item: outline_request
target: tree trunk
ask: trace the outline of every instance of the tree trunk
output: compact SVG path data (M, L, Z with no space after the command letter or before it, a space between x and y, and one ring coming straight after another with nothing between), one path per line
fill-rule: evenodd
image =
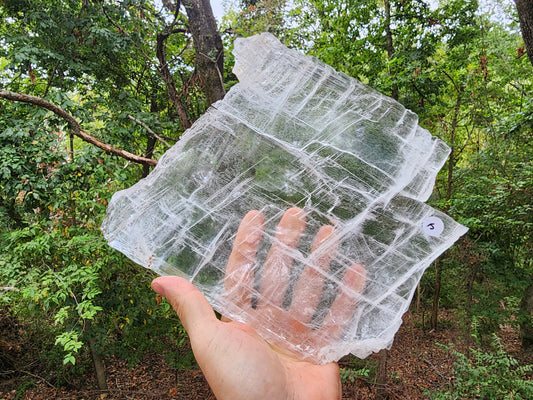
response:
M467 301L465 305L465 309L469 314L471 310L471 306L473 302L473 294L474 284L477 278L478 273L479 269L479 264L477 263L471 267L471 270L466 282L466 287Z
M520 332L522 347L525 348L529 348L533 347L533 326L532 322L533 304L533 276L532 276L529 284L524 293L520 306L520 311L523 315L523 319L520 324Z
M533 66L533 0L515 0L519 18L521 31L522 35L525 45L527 54L530 61Z
M391 17L390 0L384 0L385 16L385 29L387 42L386 46L389 63L392 59L394 54L394 48L392 32L391 27ZM400 99L399 98L398 86L395 82L395 71L393 67L389 67L389 73L391 76L392 81L391 92L391 97L396 100Z
M459 114L461 103L462 90L457 88L457 97L455 106L454 113L451 125L451 129L449 141L451 150L448 160L447 188L446 193L446 200L448 201L452 198L454 178L453 174L456 161L456 154L455 150L456 146L456 133L458 125ZM448 206L446 204L446 209Z
M196 53L195 65L197 73L201 79L201 84L209 105L223 98L225 94L225 90L223 84L223 66L224 62L223 53L223 45L209 0L183 0L189 22L189 29L193 37L193 42Z
M375 383L376 391L376 399L383 400L388 398L386 387L387 375L387 363L388 355L389 351L386 349L382 349L378 354L378 359L376 377Z
M450 78L456 89L457 93L457 97L452 120L449 142L451 150L448 160L446 195L446 200L447 200L444 212L447 212L448 204L449 200L452 198L453 190L454 176L453 174L456 161L456 154L455 150L456 146L456 133L458 125L459 115L461 103L462 89ZM435 263L435 283L433 300L430 324L431 329L437 329L438 321L439 302L441 285L442 268L443 264L441 258L438 258Z
M432 310L431 314L430 325L431 329L436 330L438 326L438 318L439 304L441 284L442 266L442 262L440 258L435 261L435 283L433 299Z
M88 342L91 355L96 374L98 388L101 390L107 390L106 376L104 363L95 348L95 340L91 338Z
M177 114L183 129L184 130L188 129L191 125L185 108L181 102L178 90L177 90L174 78L171 72L166 59L166 41L170 34L170 33L163 32L157 34L156 43L156 56L159 62L159 70L163 79L166 84L168 97L174 108Z
M104 363L98 352L97 347L97 343L94 337L89 336L87 341L89 349L95 370L97 383L99 389L103 391L107 391L106 373ZM92 321L84 318L83 323L84 327L84 331L88 331L92 325Z
M74 162L74 135L71 131L69 134L69 160L70 162Z
M421 294L421 281L418 281L416 293L416 299L415 304L416 308L415 310L417 314L420 312Z
M157 141L157 138L149 132L147 132L147 142L146 149L144 155L147 158L152 159L155 148L155 145ZM151 107L150 111L154 114L158 112L158 105L157 101L156 94L152 94L151 99ZM142 178L147 177L150 172L150 166L145 164L144 163L142 170Z

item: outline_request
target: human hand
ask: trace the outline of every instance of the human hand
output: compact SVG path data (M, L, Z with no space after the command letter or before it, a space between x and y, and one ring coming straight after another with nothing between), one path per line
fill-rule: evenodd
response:
M256 399L295 400L341 399L341 387L338 364L334 363L319 365L299 360L285 350L282 343L268 343L257 334L253 327L242 323L225 319L218 320L209 303L202 293L186 280L178 277L159 277L151 283L154 290L168 299L175 309L189 335L194 355L217 399L222 400ZM295 249L305 229L305 216L301 209L291 208L284 215L278 226L276 237L262 270L258 305L252 309L255 257L263 232L264 219L259 211L251 211L242 219L226 271L225 284L226 296L248 312L266 313L287 334L292 336L292 340L305 340L319 346L322 338L341 334L343 326L327 319L346 320L354 312L353 298L339 293L320 328L313 327L311 320L317 307L324 282L323 275L316 271L317 265L326 272L336 248L335 232L332 226L324 226L318 232L313 243L308 264L304 269L294 289L293 301L288 311L281 307L289 284L289 272L293 262L289 249ZM343 283L359 293L363 289L365 272L359 264L346 271Z

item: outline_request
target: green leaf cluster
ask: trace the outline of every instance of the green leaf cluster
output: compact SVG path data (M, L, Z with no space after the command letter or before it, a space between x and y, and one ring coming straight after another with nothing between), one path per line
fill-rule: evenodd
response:
M469 356L455 350L450 347L457 360L454 367L455 379L449 388L429 394L432 400L455 399L479 399L496 400L527 399L533 397L533 382L529 377L533 369L533 365L519 365L518 361L506 352L499 338L494 335L491 350L487 351L480 348L471 348Z

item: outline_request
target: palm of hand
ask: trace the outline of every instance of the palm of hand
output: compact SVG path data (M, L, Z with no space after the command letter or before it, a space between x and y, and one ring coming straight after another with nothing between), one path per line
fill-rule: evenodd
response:
M169 298L189 335L194 354L217 399L221 400L298 399L341 399L341 389L338 364L334 363L319 365L296 359L286 351L282 353L283 343L273 343L274 347L262 339L251 326L226 319L218 320L206 299L193 285L183 279L175 277L161 277L154 280L153 289ZM255 256L263 231L263 217L258 211L251 211L242 219L226 271L225 285L226 295L233 302L249 312L267 313L285 332L290 332L293 341L306 340L314 345L319 345L322 338L340 333L342 325L324 322L322 329L311 329L308 324L295 323L294 314L298 320L310 323L319 300L317 293L321 292L324 280L314 268L305 267L294 290L295 294L289 310L285 311L282 306L292 260L286 249L295 248L305 228L305 218L301 209L293 208L287 211L278 226L275 241L264 264L261 279L260 298L269 299L264 303L259 302L253 311L252 304ZM326 270L336 249L335 240L330 240L334 234L333 226L324 226L317 234L311 250L310 263ZM364 269L356 264L345 275L344 284L360 292L364 284ZM331 315L340 316L341 320L353 313L353 300L340 294L333 304ZM333 244L329 248L322 246L326 241Z

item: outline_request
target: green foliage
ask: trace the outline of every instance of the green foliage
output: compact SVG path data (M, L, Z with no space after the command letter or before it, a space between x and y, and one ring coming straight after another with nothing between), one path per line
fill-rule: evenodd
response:
M359 379L363 379L369 381L373 380L376 374L377 366L375 361L369 359L363 360L355 357L349 356L340 362L341 367L340 372L341 381L344 383L355 383Z
M151 291L150 284L153 274L134 265L123 256L108 247L99 230L109 198L114 192L132 184L142 176L140 169L70 136L70 128L63 119L43 108L1 100L0 113L0 244L4 250L0 256L0 284L13 290L0 290L0 303L25 326L24 335L32 336L35 364L48 364L55 373L57 383L66 382L70 374L83 373L89 359L89 349L99 355L114 354L135 363L148 351L164 351L175 366L191 365L190 356L176 356L186 336L169 304ZM157 34L166 30L174 15L173 11L148 1L91 2L70 0L34 1L0 1L0 80L2 89L33 95L50 101L77 118L85 131L104 142L136 154L152 153L156 158L166 149L149 134L146 125L172 143L181 135L176 109L168 100L167 87L161 76L156 47ZM169 67L190 120L196 119L206 108L194 74L194 55L185 17L181 13L164 45Z
M146 349L163 350L163 342L179 344L184 338L176 317L169 317L168 307L160 307L149 287L151 277L134 266L121 255L108 247L99 230L107 202L112 193L130 183L137 176L136 171L128 171L116 166L113 159L90 147L76 149L74 160L68 161L63 137L52 134L48 123L38 124L38 119L18 120L14 118L8 121L13 127L2 132L1 140L8 150L0 155L5 179L1 184L0 198L5 206L0 216L3 220L0 242L4 251L0 257L0 283L17 290L0 292L0 303L7 306L27 327L25 334L33 334L47 348L46 341L55 342L57 350L50 349L38 355L51 364L59 363L70 365L87 362L86 345L92 339L100 354L120 354L134 363ZM60 375L66 372L63 368L54 367ZM30 107L13 105L26 111ZM129 302L130 307L124 307L123 302ZM33 124L29 130L24 123ZM160 319L164 321L154 328Z
M466 36L473 40L472 30L477 1L466 1L462 0L445 2L438 8L432 9L426 1L419 0L399 1L392 0L388 2L376 1L345 0L343 1L322 1L298 2L298 11L295 16L302 31L307 32L301 41L307 44L310 53L336 68L385 93L392 94L397 90L401 102L417 112L429 102L436 102L445 77L434 74L435 68L434 55L445 42L450 48L465 43ZM390 5L389 17L386 11L385 2Z
M520 303L533 272L531 261L531 187L531 100L532 87L531 66L524 58L516 58L516 52L523 40L511 27L505 27L483 16L479 16L479 30L472 41L435 53L436 73L446 76L447 84L443 89L440 100L421 114L421 123L453 146L452 157L439 176L431 204L448 212L456 219L469 227L469 231L443 259L441 294L441 304L458 310L468 322L474 316L478 316L480 329L484 337L498 330L500 324L513 323L524 316L527 325L528 316L511 304ZM433 295L432 269L424 278L422 287L425 294Z
M55 150L60 146L60 139L55 135L48 133L47 122L39 123L39 114L43 115L42 110L33 110L32 117L18 123L17 118L25 115L28 107L20 105L6 105L4 109L5 113L0 114L0 123L5 127L0 136L0 145L3 150L0 156L0 202L2 213L11 223L19 226L27 224L22 215L31 212L48 199L53 183L48 170L63 161L63 156Z
M2 42L0 57L4 65L0 78L6 89L46 98L70 112L80 120L88 132L108 143L137 154L147 150L147 131L127 117L130 115L152 127L154 131L171 138L179 138L182 130L176 129L177 117L175 110L169 103L165 84L161 78L155 49L157 34L165 30L173 14L165 8L159 9L150 2L143 1L95 2L55 0L19 4L15 7L0 7ZM181 55L171 67L180 79L176 79L177 89L186 92L182 97L193 121L205 108L196 88L197 80L192 79L194 56L189 38L183 34L174 34L168 38L165 48L168 58ZM161 148L156 142L156 154Z
M93 320L102 307L97 304L95 299L101 292L98 286L99 271L105 265L106 259L101 256L102 238L90 235L71 236L68 226L61 230L53 228L43 233L41 226L34 226L7 233L3 239L7 252L2 257L3 268L0 275L1 281L5 284L19 289L19 291L2 294L0 300L3 304L9 305L12 311L31 320L39 321L43 318L50 318L53 322L49 329L57 334L56 344L61 344L65 352L65 361L74 364L74 357L81 346L79 337L85 326L86 321Z
M92 336L97 339L103 353L112 354L127 360L130 364L135 364L140 361L145 353L154 351L166 355L171 364L180 367L186 367L191 360L184 360L177 356L187 336L169 303L153 292L150 287L150 283L154 276L150 271L141 270L138 266L129 263L121 268L111 268L101 280L103 284L103 292L106 296L102 300L102 307L107 311L99 316L97 326L93 326Z
M290 31L289 24L290 26L291 5L285 0L261 0L252 2L242 1L240 11L232 10L224 17L223 24L231 26L231 30L239 36L249 36L265 32L270 32L280 38L280 40L287 36Z
M452 200L450 211L470 227L469 237L475 238L475 247L482 256L482 262L476 268L472 287L478 302L472 306L472 311L483 319L485 325L497 327L505 316L509 317L509 308L501 305L501 299L508 297L522 298L533 273L533 264L531 259L533 223L533 170L532 166L533 148L531 144L532 126L530 121L531 115L531 100L524 104L519 104L519 111L509 114L500 120L499 125L487 138L476 154L470 155L468 160L458 171L461 180L460 189ZM531 324L531 316L515 309L513 315L522 321L521 324Z
M485 399L489 400L518 399L528 399L533 397L533 383L531 376L533 365L519 365L518 361L506 352L499 337L493 336L492 351L485 351L480 348L470 348L470 357L449 347L444 347L452 350L457 359L454 370L455 374L455 379L450 388L441 391L430 393L430 398L434 400L455 399Z
M370 374L370 370L366 368L358 369L358 370L347 368L340 368L340 372L341 382L344 383L350 382L354 384L356 380L362 378L368 378L369 374Z
M80 360L82 347L94 338L98 353L118 355L134 363L140 360L145 351L165 351L172 358L186 337L176 316L170 310L169 305L151 291L149 284L153 276L133 265L121 255L108 247L93 221L84 226L64 226L60 229L60 223L52 224L44 220L41 225L34 225L4 234L1 241L7 251L0 257L0 280L4 286L17 287L18 291L0 292L0 303L7 305L27 327L27 333L35 333L37 337L55 336L55 343L62 351L62 364L74 364ZM50 362L60 355L47 353ZM76 213L76 220L80 225L82 213Z

